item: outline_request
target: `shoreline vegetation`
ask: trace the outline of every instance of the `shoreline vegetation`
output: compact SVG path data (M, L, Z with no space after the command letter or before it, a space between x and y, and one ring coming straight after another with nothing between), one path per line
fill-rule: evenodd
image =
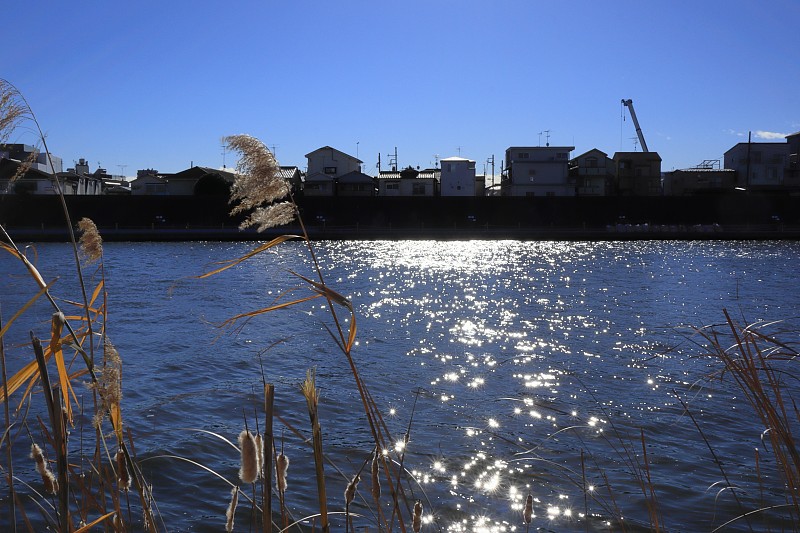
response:
M1 394L6 428L0 437L0 474L6 483L1 496L3 525L6 531L40 531L45 528L63 533L96 531L169 531L158 512L158 493L176 487L153 487L143 473L136 451L136 428L125 425L123 379L124 366L137 358L116 352L106 321L106 293L102 243L104 227L69 206L62 193L59 212L73 252L63 268L75 268L80 294L55 296L61 286L46 281L53 273L42 273L15 242L17 228L0 224L0 251L12 255L32 281L29 303L0 315L0 360L3 377ZM207 525L228 531L414 531L443 531L445 525L437 523L418 481L405 469L406 451L414 432L413 415L404 434L392 434L360 373L352 350L357 340L357 316L352 302L328 285L316 257L311 228L304 225L304 214L282 185L273 156L260 141L246 135L227 137L228 146L241 154L233 191L234 213L246 216L239 224L264 230L296 220L272 238L261 232L263 241L242 257L223 260L215 269L196 276L195 281L219 275L290 239L301 239L310 258L309 272L287 272L297 287L269 300L262 309L242 311L220 326L233 335L251 319L314 301L322 303L327 315L321 326L310 322L337 348L361 404L365 420L371 444L346 466L331 464L325 452L326 433L333 430L336 421L321 419L316 371L309 367L300 391L307 407L308 427L298 427L274 415L274 387L263 367L253 368L253 380L260 384L257 402L230 416L244 418L236 444L226 435L212 435L234 449L240 464L238 472L214 470L187 457L169 456L177 464L193 464L230 485L217 520ZM798 353L793 345L772 337L763 328L737 324L725 311L723 325L697 331L698 352L716 362L721 374L730 379L752 407L751 415L766 429L761 440L773 460L772 466L757 463L758 483L768 484L779 497L754 508L725 473L724 459L716 456L699 423L694 422L724 480L716 487L736 498L739 513L709 525L709 530L769 524L777 530L798 529L800 515L800 452L794 439L800 418L786 382L795 378ZM609 416L608 454L616 453L636 488L634 495L614 491L599 458L582 448L575 459L581 468L563 471L584 507L578 518L581 529L669 531L669 518L662 515L646 434L619 430ZM314 464L317 507L304 516L294 516L285 497L290 459ZM42 340L31 330L29 344L5 344L5 335L38 299L50 304L49 330ZM23 120L31 120L47 146L28 103L10 83L0 79L0 134L7 133ZM541 519L547 528L548 510L529 493L518 509L498 510L507 525L528 533ZM329 490L331 466L349 481L342 495ZM285 450L276 433L284 430L297 436L302 445ZM642 525L623 518L630 503L637 506ZM692 407L679 397L687 415L693 418Z

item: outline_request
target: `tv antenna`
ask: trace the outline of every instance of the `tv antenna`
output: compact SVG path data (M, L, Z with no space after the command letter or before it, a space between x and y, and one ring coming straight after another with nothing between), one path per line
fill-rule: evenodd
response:
M549 141L551 130L545 130L541 133L544 133L546 137L546 146L549 147Z
M116 165L120 168L120 174L124 179L124 169L129 165L125 164L118 164L120 165Z
M389 164L392 168L393 171L397 171L398 165L397 147L395 147L395 149L394 154L386 154L389 159Z
M633 140L634 148L634 152L638 151L637 150L638 142L638 137L630 137L631 140Z
M222 152L221 153L223 160L223 164L222 168L225 169L226 167L226 160L227 144L225 141L225 137L220 138Z

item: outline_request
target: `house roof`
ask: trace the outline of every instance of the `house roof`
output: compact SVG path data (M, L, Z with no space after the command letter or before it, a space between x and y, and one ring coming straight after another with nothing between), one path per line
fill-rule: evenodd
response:
M208 167L195 166L173 174L165 174L164 176L169 180L198 180L203 177L210 174L217 174L227 181L232 182L234 181L235 174L227 169L216 169Z
M331 175L322 173L321 172L317 172L310 175L306 176L305 183L310 183L315 182L319 183L324 182L333 182L335 179L335 177Z
M594 153L601 154L607 158L608 154L599 149L595 148L594 148L574 157L573 160L581 158Z
M0 161L0 179L6 180L12 178L16 173L22 163L19 161L11 159L3 158ZM50 174L31 167L23 175L20 179L26 178L29 179L51 179L54 177Z
M441 175L441 169L425 169L424 170L420 170L418 175L414 179L439 179ZM381 171L379 174L378 179L401 179L400 171Z
M364 162L361 160L341 151L331 147L332 146L324 146L306 154L305 157L308 158L318 152L322 151L326 151L330 150L331 151L358 162L359 164Z
M358 171L353 171L343 175L338 178L339 183L348 183L352 184L365 183L371 184L375 182L373 177Z
M451 157L445 158L440 160L440 161L445 162L475 162L475 161L465 158L457 156L453 156Z

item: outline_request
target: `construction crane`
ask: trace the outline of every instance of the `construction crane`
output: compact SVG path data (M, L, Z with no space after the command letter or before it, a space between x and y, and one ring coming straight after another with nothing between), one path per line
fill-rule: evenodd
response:
M636 115L634 110L633 103L631 99L622 99L621 103L628 108L635 127L638 138L642 148L642 152L649 152L648 148L646 143Z

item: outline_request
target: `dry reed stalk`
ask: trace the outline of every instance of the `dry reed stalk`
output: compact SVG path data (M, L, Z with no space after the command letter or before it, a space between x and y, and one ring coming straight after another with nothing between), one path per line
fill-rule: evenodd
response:
M381 493L380 478L380 469L379 450L376 446L371 465L371 493L376 504L376 506L379 506Z
M321 529L324 533L328 533L330 529L328 518L325 481L324 476L324 461L321 429L318 416L319 391L316 387L315 378L315 370L309 369L305 380L301 389L306 400L308 410L312 429L312 444L315 463L315 470L318 493Z

